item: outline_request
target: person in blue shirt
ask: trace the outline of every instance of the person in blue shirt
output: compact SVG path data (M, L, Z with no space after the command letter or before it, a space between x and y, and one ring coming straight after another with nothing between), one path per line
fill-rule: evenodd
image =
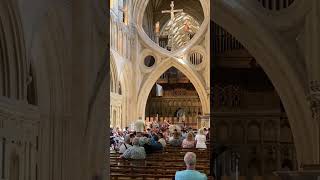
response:
M175 180L207 180L207 176L205 174L201 173L200 172L195 170L196 162L196 154L192 152L187 152L184 157L184 161L186 165L186 170L181 171L177 171L175 175Z

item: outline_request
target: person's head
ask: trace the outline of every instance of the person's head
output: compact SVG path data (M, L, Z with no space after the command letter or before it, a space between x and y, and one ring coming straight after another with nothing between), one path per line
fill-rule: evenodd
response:
M186 165L187 169L195 169L196 163L196 154L192 152L187 152L184 157L184 161Z
M199 133L200 135L204 135L204 130L203 129L199 129Z
M137 146L139 146L139 138L135 137L134 139L133 137L132 144L132 145Z
M126 135L124 139L124 142L127 144L131 143L130 142L130 138L131 140L130 135Z
M143 133L141 132L136 132L136 135L134 136L138 137L142 137L143 135Z
M180 135L177 131L174 131L173 136L175 139L179 139Z
M187 140L189 141L193 141L194 139L193 133L191 132L190 131L187 135Z

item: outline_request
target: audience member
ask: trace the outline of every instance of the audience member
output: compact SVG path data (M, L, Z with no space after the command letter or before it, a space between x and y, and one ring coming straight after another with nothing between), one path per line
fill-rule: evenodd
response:
M183 140L182 145L183 148L194 148L195 146L195 142L194 137L192 132L190 132L186 135L188 136Z
M204 149L207 148L206 143L206 136L204 134L204 130L202 129L201 128L195 137L196 143L196 148L200 148Z
M181 171L177 171L175 176L175 180L207 180L207 176L205 174L201 173L200 172L195 170L196 164L196 154L192 152L187 152L184 157L184 161L186 165L186 170Z
M180 135L176 130L173 134L173 136L171 140L169 140L169 144L172 146L178 147L181 146L182 142L182 140Z
M161 138L157 141L160 143L161 143L163 148L167 147L166 146L166 139L165 141L164 137L162 133L159 133L159 138Z
M139 146L139 137L138 139L137 137L133 139L133 143L132 141L133 146L127 149L120 157L120 158L131 159L145 159L146 157L146 153L144 147Z

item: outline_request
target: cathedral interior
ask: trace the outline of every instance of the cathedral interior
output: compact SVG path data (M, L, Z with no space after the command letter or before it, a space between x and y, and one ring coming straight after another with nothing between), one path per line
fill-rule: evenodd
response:
M199 156L199 167L202 161L207 163L206 172L209 179L226 180L238 179L245 180L316 180L320 173L320 0L128 0L92 1L80 0L0 0L0 180L95 180L144 178L155 179L174 173L159 161L152 174L132 173L139 165L120 166L116 157L109 151L111 128L132 128L138 119L146 123L156 120L160 122L167 121L174 124L183 124L195 130L205 127L210 129L210 143L207 151ZM172 155L173 163L178 163Z

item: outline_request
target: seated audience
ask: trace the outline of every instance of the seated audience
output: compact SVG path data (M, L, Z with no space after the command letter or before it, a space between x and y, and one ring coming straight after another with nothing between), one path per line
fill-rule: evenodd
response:
M135 137L135 135L136 134L132 133L128 136L130 136L130 145L132 145L132 142Z
M145 150L147 154L149 154L157 151L161 151L163 148L161 144L161 143L158 142L158 138L159 140L158 136L154 135L152 138L148 138L146 139L146 143L144 145Z
M206 136L204 134L204 130L202 129L201 128L195 137L196 143L196 148L200 148L204 149L207 148L206 143Z
M120 158L131 159L145 159L146 157L146 153L144 147L140 147L139 144L139 138L134 138L132 143L133 145L133 146L127 149L120 157Z
M176 131L174 131L172 139L169 140L169 144L172 146L178 147L181 146L182 142L182 140L179 133Z
M186 165L186 170L181 171L177 171L175 175L175 180L207 180L207 176L205 174L201 173L200 172L195 170L196 162L196 154L192 152L187 152L184 157L184 161Z
M185 139L186 138L188 134L186 130L184 129L182 129L181 133L182 131L182 139Z
M152 142L151 140L152 144L151 143L152 147L152 150L155 151L161 151L163 148L162 144L159 142L159 136L155 134L154 134L152 138Z
M163 128L165 129L162 129L163 138L167 141L169 140L169 135L168 128Z
M183 140L182 144L182 148L194 148L195 146L195 142L194 137L192 132L190 132L186 135L188 136Z
M125 152L128 148L132 147L130 144L130 135L126 135L124 139L124 141L120 147L119 149L119 153L121 153L121 154Z
M159 135L160 140L159 138L158 142L161 143L163 148L166 147L166 140L165 140L163 135L161 132Z

